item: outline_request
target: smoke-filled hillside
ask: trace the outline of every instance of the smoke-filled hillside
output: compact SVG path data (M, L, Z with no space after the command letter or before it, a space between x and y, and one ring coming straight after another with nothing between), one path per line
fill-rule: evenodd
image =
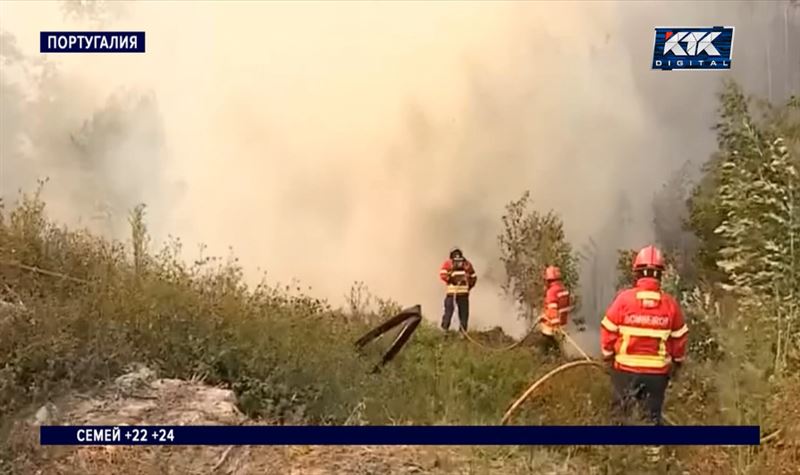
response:
M0 4L2 70L0 80L0 194L7 199L48 175L47 204L57 219L85 224L117 236L127 232L126 211L139 202L147 203L148 220L157 239L176 234L186 241L186 257L195 258L200 241L215 255L232 246L253 277L264 268L273 282L298 278L318 295L338 300L354 280L364 280L376 293L417 304L435 315L441 303L436 271L450 245L462 245L482 276L473 300L476 325L501 324L513 334L521 329L510 304L498 294L503 271L497 260L497 237L503 205L529 188L538 209L554 209L563 217L569 239L578 249L594 239L597 260L588 259L582 278L587 314L597 314L613 292L615 251L654 239L652 194L686 163L704 163L715 146L711 131L721 77L733 76L751 92L779 101L800 87L800 11L786 2L663 2L386 3L144 2L72 3L8 1ZM654 25L735 25L734 67L731 73L670 73L650 70ZM38 31L96 29L147 31L147 53L140 55L39 55ZM661 225L660 234L677 233L675 225ZM660 218L674 224L676 209Z

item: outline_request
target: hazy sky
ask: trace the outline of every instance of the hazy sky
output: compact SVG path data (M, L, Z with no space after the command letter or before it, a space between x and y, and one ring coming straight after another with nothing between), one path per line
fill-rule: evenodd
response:
M460 244L482 277L472 299L475 326L499 324L515 334L523 327L499 292L500 271L496 240L504 204L530 189L538 209L554 209L563 216L570 240L578 248L593 236L601 252L601 283L606 297L611 298L613 254L618 247L645 245L652 237L651 193L686 161L701 163L713 149L714 94L722 78L733 74L750 92L779 99L800 88L800 11L784 2L364 2L114 2L101 9L64 9L61 2L0 2L2 41L0 194L8 197L21 187L31 190L37 177L49 176L48 195L56 218L83 223L103 209L116 219L106 223L108 233L124 233L124 211L144 200L154 236L180 235L191 258L200 241L222 256L231 245L251 276L266 268L272 281L297 278L337 304L354 280L362 280L379 295L393 297L405 305L420 303L429 318L440 318L442 290L436 273L451 244ZM735 25L733 72L663 72L650 70L654 26ZM40 30L146 30L146 54L38 54Z

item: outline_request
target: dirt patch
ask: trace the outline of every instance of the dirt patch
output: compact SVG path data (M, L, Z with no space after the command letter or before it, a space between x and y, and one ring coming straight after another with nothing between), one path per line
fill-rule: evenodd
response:
M205 385L201 382L157 378L154 371L139 365L96 394L74 394L44 405L32 416L15 424L11 436L12 461L9 466L13 473L41 475L160 474L216 474L239 475L251 474L302 475L434 474L501 473L505 474L528 473L579 473L554 462L560 457L555 453L550 460L540 462L536 472L516 461L499 459L486 450L468 447L400 446L292 446L288 447L252 446L125 447L121 446L77 447L40 447L38 440L38 425L254 425L268 422L249 420L237 409L235 394L227 389Z

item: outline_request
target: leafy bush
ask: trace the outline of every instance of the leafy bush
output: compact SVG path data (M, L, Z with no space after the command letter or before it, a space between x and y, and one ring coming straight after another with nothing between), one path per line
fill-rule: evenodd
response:
M560 267L565 284L572 292L576 307L579 307L577 258L565 234L560 217L552 211L542 215L534 209L528 209L531 204L530 192L526 191L518 200L509 203L502 218L503 232L498 238L501 252L501 261L504 265L506 278L503 289L517 301L528 314L524 315L529 319L536 318L545 294L544 273L547 266L552 265Z
M26 312L4 315L0 336L0 359L5 363L0 374L0 413L9 415L29 404L39 403L70 388L87 388L120 373L130 362L139 361L156 367L165 377L202 377L210 383L228 385L238 393L242 409L254 417L343 423L358 405L371 423L413 419L417 423L498 421L507 403L534 373L535 363L521 348L514 357L483 358L477 350L453 341L442 342L434 328L421 327L413 342L381 376L370 376L368 371L391 341L391 334L370 346L365 357L358 357L350 344L373 324L399 310L397 302L372 296L364 285L353 287L361 300L351 302L350 315L291 288L261 284L249 289L236 259L201 258L189 265L180 260L181 242L176 238L154 253L150 253L143 206L131 212L132 239L128 245L103 241L85 232L58 228L48 221L38 194L23 196L17 206L0 215L2 282L25 302ZM81 279L77 281L33 272L8 264L19 263Z

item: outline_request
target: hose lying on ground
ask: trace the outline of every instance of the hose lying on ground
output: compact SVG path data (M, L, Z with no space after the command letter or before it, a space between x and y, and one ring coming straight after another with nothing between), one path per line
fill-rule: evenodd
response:
M463 328L459 327L460 332L467 340L476 345L488 350L493 351L502 352L511 350L517 347L526 341L533 333L539 323L535 323L524 336L520 339L509 345L502 347L493 347L485 344L475 339L466 331Z
M577 360L562 365L552 370L534 382L518 399L514 401L501 420L501 425L505 425L513 414L521 404L527 400L535 390L552 377L568 369L581 366L594 366L602 369L603 365L595 361L587 360Z
M383 334L401 324L406 323L387 352L383 356L380 362L375 365L371 371L373 374L379 372L382 367L392 360L407 342L422 320L421 305L416 305L402 311L371 330L357 340L354 344L358 352L368 343L374 340Z
M380 368L392 360L407 342L420 323L422 318L420 304L404 310L367 333L355 342L358 352L368 343L400 324L406 322L406 324L379 363L373 368L372 373L377 373ZM534 382L518 399L514 401L501 420L501 424L505 425L519 406L533 394L535 390L552 377L568 369L583 366L591 366L605 370L604 365L592 359L564 332L565 339L578 349L585 359L567 363L552 370ZM31 272L65 279L88 285L90 281L61 273L26 265L16 261L0 261L0 265L17 268ZM522 344L533 332L538 325L534 324L525 336L509 346L498 348L490 347L481 343L474 339L465 331L461 328L461 333L471 342L486 349L497 351L508 351ZM760 439L760 445L780 438L783 429L777 429ZM665 416L665 421L671 425L676 425Z
M601 369L606 374L606 365L592 359L588 355L566 332L561 331L560 334L565 340L578 350L584 359L567 363L554 369L533 383L520 398L516 400L505 414L500 424L505 424L508 420L513 412L540 386L547 380L553 376L562 372L568 369L580 366L590 366ZM677 425L664 414L663 419L670 425Z
M554 376L572 368L583 366L589 366L597 368L606 373L605 365L599 362L589 359L584 359L575 361L569 362L554 369L535 381L519 398L514 401L504 415L501 421L501 425L505 425L510 420L511 416L519 407L524 402L540 387L548 380ZM778 438L782 432L782 429L777 429L760 439L759 444L764 444ZM665 415L663 417L665 422L670 425L679 425Z

